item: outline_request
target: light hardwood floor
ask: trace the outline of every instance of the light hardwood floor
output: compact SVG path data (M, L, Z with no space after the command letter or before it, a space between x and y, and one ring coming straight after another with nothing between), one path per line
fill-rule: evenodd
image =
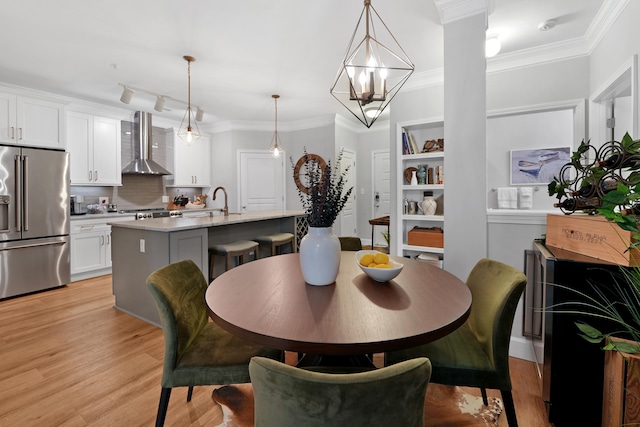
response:
M62 288L0 302L0 426L153 426L159 398L164 345L162 331L158 328L114 309L110 275L77 282ZM548 427L540 395L540 387L533 363L512 358L513 393L520 427ZM191 403L186 402L186 388L177 388L171 394L166 426L212 426L222 421L221 409L210 400L213 387L196 387ZM499 426L507 426L503 415Z

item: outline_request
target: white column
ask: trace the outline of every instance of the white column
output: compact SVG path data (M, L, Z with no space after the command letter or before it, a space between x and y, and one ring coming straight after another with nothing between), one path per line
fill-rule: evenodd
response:
M484 54L485 37L487 22L487 0L435 0L440 7L444 31L444 129L445 149L444 172L445 193L444 210L446 216L445 233L445 268L464 281L473 267L480 259L487 256L486 194L487 190L486 141L486 62Z

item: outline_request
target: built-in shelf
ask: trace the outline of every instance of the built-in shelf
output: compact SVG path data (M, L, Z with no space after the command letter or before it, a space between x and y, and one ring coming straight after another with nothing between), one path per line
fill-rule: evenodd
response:
M403 221L416 221L437 222L444 222L444 216L442 215L425 215L419 214L417 215L402 215L402 217L401 217Z
M444 248L427 247L423 246L404 245L403 244L402 249L408 251L423 252L427 252L437 254L444 254Z
M436 183L437 177L436 168L441 171L444 161L444 151L435 151L422 153L406 154L404 150L403 131L410 133L418 151L423 150L426 141L444 139L444 122L440 120L422 120L409 122L398 123L396 130L396 149L398 153L396 167L397 173L396 177L397 205L394 211L399 219L391 232L396 255L401 256L416 257L422 253L435 254L442 260L444 253L444 248L408 245L408 234L415 226L424 228L437 227L444 229L445 220L441 205L435 215L409 214L404 213L404 199L415 202L421 203L426 191L432 192L435 199L441 202L446 182L446 170L444 183L411 185L405 176L405 171L409 168L417 168L421 165L426 165L433 170L431 175Z

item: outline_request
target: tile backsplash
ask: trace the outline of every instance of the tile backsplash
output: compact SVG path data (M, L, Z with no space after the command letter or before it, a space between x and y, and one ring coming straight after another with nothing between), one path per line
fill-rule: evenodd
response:
M104 196L109 197L111 203L117 204L119 210L126 210L142 208L155 208L166 207L167 203L162 203L162 196L169 196L171 201L176 195L182 195L192 200L196 194L202 193L202 188L186 188L166 187L165 178L160 176L142 175L122 175L122 186L117 187L91 186L71 186L71 195L85 195L85 204L91 204L98 203L99 197ZM169 153L172 152L173 136L172 131L156 127L152 127L152 159L170 171L174 166L168 164ZM121 121L121 166L123 167L130 163L133 158L132 154L135 146L132 141L132 130L133 122Z

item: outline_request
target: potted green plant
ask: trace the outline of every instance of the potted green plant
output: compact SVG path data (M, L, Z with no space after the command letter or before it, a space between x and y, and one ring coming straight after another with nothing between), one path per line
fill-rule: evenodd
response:
M632 250L640 243L640 230L637 225L640 217L640 140L633 140L627 132L620 142L611 141L596 151L590 144L583 141L571 157L571 162L564 167L560 177L555 177L548 187L548 194L558 199L558 206L568 214L574 212L565 210L568 205L587 207L581 210L588 213L601 215L609 221L614 222L622 229L631 232L631 241L626 250ZM583 322L577 322L581 335L586 339L595 343L604 343L604 349L615 349L627 352L637 352L640 347L633 348L627 343L612 342L609 338L618 335L640 342L640 266L620 268L620 275L612 275L611 283L603 284L607 291L600 284L592 283L595 291L595 298L580 293L581 303L568 302L555 310L561 308L563 312L586 315L608 320L620 326L620 330L604 333ZM572 169L572 177L562 176L568 169ZM587 159L590 152L596 152L595 159ZM572 200L577 202L565 203Z
M605 355L605 384L603 425L619 425L623 423L634 423L640 421L640 417L631 412L622 413L622 408L631 405L629 398L637 402L639 396L640 360L635 354L640 353L640 265L623 266L616 272L612 272L607 283L590 281L592 292L588 293L558 285L576 294L576 299L547 308L552 312L580 315L583 320L575 322L581 337L607 351ZM577 208L588 213L601 215L631 234L631 240L624 243L627 251L637 250L640 239L638 224L640 217L640 140L633 140L627 132L619 143L612 141L600 148L592 161L586 158L592 147L583 142L572 156L572 161L566 166L576 174L573 178L562 177L556 178L549 184L549 194L558 198L558 205L567 213L572 213ZM607 325L599 329L591 325L588 319L597 320L600 325Z
M309 228L308 232L301 241L299 249L302 274L306 283L313 285L326 285L334 283L338 273L340 262L340 241L333 233L332 227L337 217L349 199L353 187L345 190L346 178L349 166L342 171L339 169L343 154L341 150L333 166L330 160L325 166L315 160L316 156L309 155L305 148L303 158L307 170L306 174L307 180L305 187L309 191L303 191L298 187L299 197L307 217ZM295 171L293 159L289 159Z

